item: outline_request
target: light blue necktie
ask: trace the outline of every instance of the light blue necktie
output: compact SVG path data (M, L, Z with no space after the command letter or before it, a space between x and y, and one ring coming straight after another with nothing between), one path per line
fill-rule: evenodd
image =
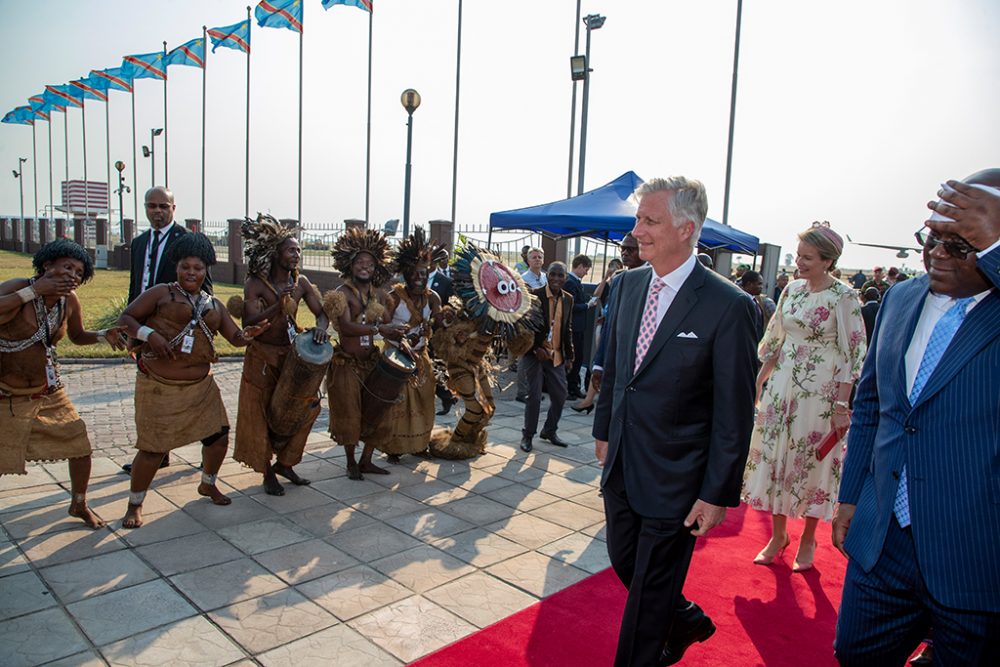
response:
M912 406L916 401L962 323L965 317L968 305L974 301L973 297L957 299L952 306L939 320L932 331L909 395L909 401ZM908 499L908 489L905 464L901 473L893 509L900 526L907 527L911 523Z

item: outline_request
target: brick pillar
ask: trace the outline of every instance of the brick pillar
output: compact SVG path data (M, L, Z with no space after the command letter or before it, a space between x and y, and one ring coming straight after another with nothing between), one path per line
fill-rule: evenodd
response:
M556 261L567 262L567 256L569 245L568 240L562 240L558 241L543 235L541 248L544 253L544 267L547 268L551 262Z
M73 240L78 244L85 247L85 237L86 219L82 217L73 217L73 224L74 229L73 234Z
M345 219L344 221L346 229L350 229L355 228L359 229L363 231L367 228L367 221L360 219Z
M438 242L449 248L449 254L454 241L454 222L447 220L431 220L429 223L429 240Z
M0 218L0 247L2 247L8 239L8 220L5 218Z
M40 219L37 221L38 227L38 241L40 245L44 245L53 239L48 238L49 234L48 221L47 219Z
M136 224L134 220L125 218L123 222L123 234L122 243L125 245L129 245L131 241L136 235Z
M31 218L24 218L23 233L22 239L26 241L26 247L29 252L33 252L31 247L35 240L35 236L33 233L34 220Z
M18 245L18 250L20 250L20 244L23 238L23 228L20 224L20 218L11 218L10 221L12 232L12 238Z
M101 247L107 247L108 245L109 237L108 220L103 218L95 218L96 238L96 246Z
M186 229L192 232L199 232L203 231L202 228L201 219L187 218L184 220Z
M244 220L241 218L231 218L227 220L228 230L227 243L228 247L229 261L235 265L241 265L244 263L241 233L241 226Z
M55 238L60 239L65 238L66 234L66 220L63 218L55 218Z

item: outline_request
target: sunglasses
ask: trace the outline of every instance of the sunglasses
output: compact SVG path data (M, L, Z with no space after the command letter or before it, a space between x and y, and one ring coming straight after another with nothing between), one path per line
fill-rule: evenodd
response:
M915 233L915 237L919 245L924 248L929 252L933 252L938 246L943 246L945 251L952 257L961 260L966 259L969 254L976 253L976 249L961 238L947 241L923 228Z

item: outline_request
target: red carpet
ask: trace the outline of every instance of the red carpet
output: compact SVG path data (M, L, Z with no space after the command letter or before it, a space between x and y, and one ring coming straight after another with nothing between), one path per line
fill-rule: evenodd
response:
M789 521L792 544L781 560L769 567L753 565L752 558L766 542L770 529L770 515L740 507L729 512L726 522L714 530L710 539L698 542L684 592L710 615L719 629L706 643L692 645L682 662L683 666L712 667L827 667L836 665L831 649L846 560L830 544L830 524L821 523L818 532L819 545L814 570L793 575L791 565L803 521ZM422 667L465 667L473 665L556 667L611 665L626 592L610 569L590 577L522 611L412 664Z

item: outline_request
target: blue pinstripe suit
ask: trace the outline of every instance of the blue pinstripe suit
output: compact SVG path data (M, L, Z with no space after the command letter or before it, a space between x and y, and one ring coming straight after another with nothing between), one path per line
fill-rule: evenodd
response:
M875 570L910 565L922 580L918 588L943 609L972 611L1000 620L1000 290L1000 248L978 259L977 265L995 289L971 309L913 405L908 400L904 358L930 287L927 275L901 283L885 294L857 390L840 491L840 502L857 505L844 546L851 558L847 578L861 579ZM901 468L906 467L912 526L905 534L892 517ZM850 583L845 581L845 605ZM838 647L844 628L838 628Z

